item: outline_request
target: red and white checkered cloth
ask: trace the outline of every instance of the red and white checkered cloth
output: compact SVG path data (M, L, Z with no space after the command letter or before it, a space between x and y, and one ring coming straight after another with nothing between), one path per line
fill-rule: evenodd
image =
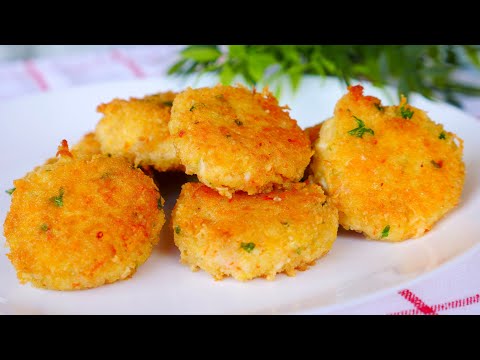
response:
M79 55L55 57L32 60L0 63L0 100L24 94L57 90L77 85L113 80L124 80L163 75L175 60L179 46L138 46L140 47L120 48L107 51ZM424 314L428 315L443 314L480 314L480 251L476 251L459 263L452 265L405 289L354 305L335 310L335 314ZM480 115L480 99L465 99L465 109L476 116Z

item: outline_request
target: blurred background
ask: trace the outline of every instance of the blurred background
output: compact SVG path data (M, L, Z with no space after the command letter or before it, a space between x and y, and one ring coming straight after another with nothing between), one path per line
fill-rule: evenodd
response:
M293 89L297 88L304 75L331 76L346 84L366 79L377 86L393 85L399 94L408 95L415 92L429 98L445 101L480 116L480 46L474 45L0 45L0 100L31 93L64 89L68 87L108 81L119 81L138 78L172 76L182 77L209 73L218 75L220 82L227 84L240 80L252 86L260 86L267 84L279 96L286 81Z
M88 52L94 52L116 48L131 48L136 46L134 45L0 45L0 61L37 58L62 55L77 54Z

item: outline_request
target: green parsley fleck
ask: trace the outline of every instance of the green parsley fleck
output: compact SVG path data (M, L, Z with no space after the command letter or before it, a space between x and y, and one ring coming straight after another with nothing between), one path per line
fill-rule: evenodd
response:
M381 238L385 238L388 237L390 229L390 225L387 225L383 230L381 236Z
M374 131L372 129L368 128L365 127L365 123L360 119L355 116L352 116L356 121L358 125L358 127L349 131L348 132L349 135L355 136L361 138L362 138L365 133L369 133L372 135L374 135Z
M192 105L189 111L192 112L193 112L193 110L197 109L201 106L205 106L205 104L201 103L196 103Z
M176 225L178 226L175 226L175 232L177 235L180 234L181 230L180 226Z
M241 126L243 126L243 122L238 119L235 119L234 121L236 125Z
M40 228L41 228L42 231L47 232L45 231L49 230L49 226L45 223L43 224L42 224Z
M302 249L301 248L297 248L296 251L297 254L300 255L302 251Z
M431 164L436 168L441 168L442 166L442 165L439 161L438 163L433 160L432 159Z
M10 189L9 189L5 191L8 195L12 195L13 193L16 189L15 187Z
M243 243L242 241L241 246L241 248L249 253L254 250L255 246L255 244L251 242L249 243Z
M157 208L160 210L164 209L163 208L162 202L162 198L160 197L157 202Z
M60 188L58 197L57 195L49 199L55 204L55 206L59 207L63 207L64 204L63 203L64 189L62 188Z
M173 103L172 101L165 101L164 100L163 105L170 107L172 107Z
M446 133L442 131L439 136L438 138L444 140L446 139Z
M406 109L404 105L401 106L400 111L402 118L407 119L411 119L414 114L415 113L411 110L407 108Z
M375 103L374 105L379 111L383 111L384 109L384 107L379 104L381 103Z

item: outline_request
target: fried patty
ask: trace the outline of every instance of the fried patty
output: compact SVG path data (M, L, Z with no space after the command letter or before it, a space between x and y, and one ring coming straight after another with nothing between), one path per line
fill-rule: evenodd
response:
M235 191L244 191L251 195L270 191L301 179L313 153L307 136L289 115L288 108L279 106L278 102L268 90L258 93L241 86L235 87L218 85L212 88L188 89L177 96L173 104L171 120L169 126L181 163L185 166L187 174L196 174L201 182L230 198Z
M54 163L41 166L14 182L15 190L12 196L11 207L4 224L4 232L10 252L7 256L15 267L20 283L31 282L35 287L59 290L67 290L91 288L130 277L149 257L153 247L159 240L160 231L165 221L162 207L163 201L154 182L139 169L134 169L126 158L96 155L89 159L72 157L66 146L59 149L61 157Z
M116 99L106 104L99 105L97 109L104 116L97 125L95 132L97 139L100 143L102 152L126 157L138 166L152 166L159 171L184 170L176 154L172 138L169 133L168 126L172 104L176 94L172 92L166 92L139 98L132 98L128 100Z
M400 241L421 236L432 228L435 223L459 203L465 176L464 164L462 159L463 141L453 133L445 130L443 126L432 121L424 111L408 104L404 97L398 106L383 106L378 98L363 95L363 87L354 85L336 104L334 117L323 124L319 138L315 144L315 153L311 168L314 175L314 180L321 184L339 210L340 224L345 228L364 233L368 238L385 241Z
M172 221L175 243L181 251L181 261L195 270L201 268L217 279L229 276L242 281L264 276L270 280L274 279L276 274L284 272L291 276L295 275L295 270L304 270L330 250L337 236L338 222L337 209L331 205L319 185L301 183L293 184L289 190L283 191L277 190L270 193L250 196L244 193L236 193L230 200L214 190L200 183L185 183L172 215Z

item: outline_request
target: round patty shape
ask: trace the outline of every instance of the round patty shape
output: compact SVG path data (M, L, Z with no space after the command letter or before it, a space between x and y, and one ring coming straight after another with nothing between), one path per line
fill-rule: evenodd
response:
M277 100L266 89L261 93L253 92L244 87L235 87L218 85L212 88L188 89L178 95L174 101L169 129L174 138L176 149L183 165L185 165L187 174L196 174L201 182L230 198L235 191L244 191L250 194L268 192L275 188L281 188L284 184L300 181L313 153L307 136L289 115L286 107L280 107Z
M186 183L183 187L179 198L173 212L172 221L175 243L181 251L181 261L195 270L200 268L211 274L216 279L221 279L226 276L232 276L236 279L243 281L263 276L272 281L277 273L285 272L291 276L295 275L295 270L304 270L330 250L337 236L338 222L338 211L329 204L320 186L302 183L293 184L289 190L283 191L277 190L270 193L250 196L244 193L237 193L229 200L214 190L200 183Z
M315 181L320 182L339 210L340 224L345 228L364 233L368 238L385 241L399 241L420 236L432 228L433 224L458 204L464 184L463 141L454 134L445 130L442 125L434 123L423 111L408 104L403 97L399 106L382 106L378 98L363 95L362 86L353 86L336 104L334 118L324 123L321 129L319 138L315 144L315 154L311 166Z
M115 99L109 103L99 105L97 110L105 115L98 124L95 131L97 139L100 143L102 152L126 157L137 165L146 166L152 166L159 171L181 170L183 169L177 156L173 142L168 129L168 123L170 119L170 111L176 94L172 92L166 92L140 98L131 98L127 100Z
M63 156L55 163L39 167L13 183L16 189L13 193L11 207L4 224L4 232L10 252L8 256L15 268L21 283L31 282L35 287L59 290L69 290L91 288L130 277L150 256L153 246L158 242L160 231L165 221L162 207L163 201L154 182L139 169L134 169L125 158L98 155L89 160L71 158L63 151Z

